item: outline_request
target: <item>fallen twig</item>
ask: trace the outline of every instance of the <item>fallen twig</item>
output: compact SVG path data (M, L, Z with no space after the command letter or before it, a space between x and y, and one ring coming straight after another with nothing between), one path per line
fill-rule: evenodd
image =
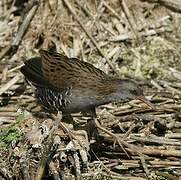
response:
M129 23L132 30L138 41L140 41L140 37L138 32L137 29L135 22L134 22L129 10L127 6L125 1L124 0L120 0L121 6L124 12Z
M155 3L160 3L160 4L165 6L178 12L181 12L181 1L179 0L147 0L147 1Z
M71 5L67 0L63 0L63 1L69 10L80 25L82 29L83 29L86 34L90 39L97 49L101 55L103 57L104 57L107 62L112 70L119 76L119 72L118 72L112 63L107 57L103 51L101 50L99 46L95 40L88 31L83 24L79 18L74 11Z
M54 142L52 137L54 132L59 126L60 123L62 119L61 115L58 113L54 126L52 128L49 133L48 139L48 143L47 147L45 151L42 155L42 156L39 167L38 168L36 175L35 180L41 180L43 175L46 164L48 164L49 159L49 155Z
M0 54L0 61L8 54L9 58L10 57L14 54L15 54L23 38L26 33L31 21L32 21L33 18L38 8L38 2L40 1L36 0L32 0L28 5L32 7L30 8L29 8L27 13L25 16L24 14L24 18L21 24L18 29L18 32L17 32L15 37L12 41L9 46L4 49Z
M16 76L4 85L0 88L0 95L1 95L11 87L19 81L21 77L20 76L18 73Z

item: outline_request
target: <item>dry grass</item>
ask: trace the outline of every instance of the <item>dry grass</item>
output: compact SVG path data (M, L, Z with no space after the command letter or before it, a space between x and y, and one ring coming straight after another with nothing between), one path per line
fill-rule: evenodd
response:
M26 33L16 51L11 51L0 60L0 131L0 179L37 179L43 175L43 179L53 178L78 179L148 179L156 179L155 176L167 179L178 179L181 175L181 141L181 70L181 47L180 43L181 25L181 15L173 10L159 4L140 1L126 1L126 5L130 12L128 20L118 0L110 1L84 1L72 0L68 1L76 14L72 14L63 1L49 0L43 3L38 4L38 8ZM72 127L62 123L60 128L53 129L56 123L49 116L42 114L43 110L37 105L33 95L33 90L25 81L19 70L24 60L37 55L40 48L47 48L51 42L55 43L58 51L63 53L70 57L76 57L93 64L107 73L134 78L142 85L147 96L159 111L153 111L140 102L134 100L128 103L110 104L97 109L102 126L125 141L128 145L122 144L123 150L117 141L114 145L113 138L100 130L100 139L89 144L86 138L86 132L73 131ZM20 16L22 5L16 6L16 1L0 1L0 57L3 53L5 48L9 46L15 38L18 30L18 26L23 20L23 15ZM73 117L78 125L86 122L86 118L81 114L77 114ZM45 173L41 173L41 167L45 168ZM133 24L133 28L130 26L129 17ZM83 24L82 28L78 20ZM87 33L92 37L87 37Z

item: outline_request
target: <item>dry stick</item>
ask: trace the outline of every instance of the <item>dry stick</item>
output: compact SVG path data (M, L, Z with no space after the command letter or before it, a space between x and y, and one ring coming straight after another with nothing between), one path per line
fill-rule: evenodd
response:
M180 180L180 178L179 177L175 175L169 174L166 172L155 172L155 175L159 177L160 175L163 179L176 180Z
M97 155L93 152L94 155L99 162L102 167L103 165L103 167L109 176L110 176L111 171L110 170L104 163L106 161L102 162ZM101 171L102 173L102 170ZM111 175L111 177L112 177L112 176Z
M173 91L176 95L177 94L181 96L181 91L180 90L176 90L178 89L172 87L167 84L165 84L164 87L166 87L168 90L169 91L173 93Z
M20 167L22 175L22 179L25 180L31 180L29 167L28 164L27 157L24 155L23 154L20 160Z
M140 40L139 34L137 30L136 25L134 22L129 10L124 0L120 0L121 6L124 12L129 23L131 28L137 39L137 40L141 41Z
M75 0L75 2L79 5L77 6L81 6L80 7L84 13L85 14L93 19L93 15L89 12L89 10L84 7L87 7L86 2L86 0L83 5L81 4L79 0Z
M173 77L177 79L181 80L181 71L179 71L173 68L169 68Z
M11 5L11 6L7 12L6 17L6 19L10 19L9 18L11 14L12 11L13 13L13 9L16 2L16 0L13 0L12 4Z
M150 148L146 147L141 147L139 151L141 151L141 153L149 155L158 156L166 156L177 157L181 157L181 152L180 150L170 149L163 150L163 149L154 148L148 147ZM131 150L133 153L132 149Z
M48 156L51 149L52 144L53 146L53 140L49 145L47 149L43 154L42 156L43 156L40 162L40 166L38 168L35 178L35 180L41 180L44 172L45 167L47 163L49 156Z
M41 180L44 173L44 171L46 164L48 164L48 162L47 162L49 157L49 153L53 144L53 140L52 142L50 138L48 140L51 142L48 142L48 146L45 151L42 155L42 157L40 163L40 164L36 173L35 180ZM51 134L48 136L52 138L52 134Z
M62 118L60 114L58 113L56 118L55 121L54 125L50 131L49 133L48 140L47 138L48 143L47 147L45 151L42 155L42 160L41 158L40 164L37 171L35 178L35 180L41 180L44 172L45 167L48 162L48 160L51 148L52 148L53 144L54 143L52 138L53 136L54 131L58 128Z
M131 34L127 33L126 33L124 34L123 34L116 36L109 40L115 42L120 41L124 41L130 39L132 39L133 38ZM157 30L150 30L145 33L146 32L139 34L139 37L142 36L144 37L157 34L160 33L165 32L165 29L163 28L161 28ZM110 7L106 2L103 2L104 6L122 23L122 21L120 17L115 10ZM158 22L166 20L170 18L170 16L166 16L166 17L159 19ZM136 26L135 29L137 32L138 34L137 28L136 30ZM125 8L125 11L126 9L128 10L128 8ZM126 14L127 11L126 10L125 13ZM142 29L144 28L143 26ZM130 18L131 20L131 17ZM133 24L134 26L134 23Z
M54 125L50 131L48 139L48 143L47 147L45 151L45 153L43 153L43 157L42 158L36 174L35 180L41 180L44 172L45 167L48 162L49 154L52 147L53 143L52 137L55 130L59 127L61 127L63 131L67 133L69 136L69 137L73 143L74 143L73 139L77 140L79 144L83 147L79 139L76 138L66 126L64 126L64 124L60 121L62 120L62 116L61 116L60 112L58 112L57 117L52 114L52 118L55 120L55 124Z
M155 80L151 80L151 84L159 90L163 90L164 88L159 85Z
M23 65L21 65L23 64L19 65L9 70L8 69L8 73L11 73L15 71L20 69Z
M11 87L18 81L19 81L20 77L20 76L18 73L16 76L4 85L0 88L0 95L1 95Z
M173 138L172 140L164 138L162 139L157 138L156 140L156 138L138 137L134 135L130 135L130 139L131 139L142 142L153 143L165 145L180 146L181 148L181 142L177 141L173 141Z
M122 148L122 145L126 146L128 149L128 151L134 152L138 154L140 158L142 165L147 176L149 175L149 173L147 165L146 165L143 153L134 145L132 145L123 140L120 139L122 138L120 138L106 129L102 127L99 123L97 119L95 119L95 123L97 127L98 128L115 139L117 140L117 142L122 149L123 149L123 151L127 153L124 149L125 148Z
M177 158L177 160L175 157L174 161L166 160L167 159L163 160L152 160L152 157L149 161L148 159L149 164L148 166L153 168L154 167L167 167L176 166L180 167L181 165L181 161L178 161L181 159ZM122 167L123 169L125 165L126 166L129 168L137 167L141 166L139 164L139 160L119 160L117 159L112 161L112 165L111 166L109 161L104 161L104 163L108 163L110 164L106 165L106 167L110 167L119 165L120 164L124 166Z
M168 138L172 138L173 139L174 138L181 139L181 133L173 133L171 134L166 134L165 137Z
M97 49L103 58L105 58L105 59L113 71L119 76L119 73L116 69L112 63L107 57L105 53L101 50L99 46L95 40L87 30L79 18L74 11L71 5L68 1L69 0L62 0L65 4L76 20L80 25L82 29L83 29L86 34L90 39Z
M49 167L51 171L51 172L53 175L54 180L60 180L60 177L58 172L57 169L52 161L49 163Z
M55 124L52 128L49 134L48 140L48 144L49 143L47 148L41 160L40 165L37 171L36 175L35 180L41 180L44 172L45 166L48 163L49 153L53 144L52 136L54 131L59 127L61 127L64 132L68 133L69 137L74 144L73 138L77 140L80 145L81 145L81 142L68 130L69 129L65 127L61 121L62 118L59 112L58 111L57 117L53 115L52 114L52 118L55 120Z
M9 52L9 57L10 57L17 51L18 47L20 44L25 34L26 33L31 21L33 18L38 8L38 0L32 0L31 4L32 6L29 10L25 17L24 18L22 24L19 26L18 31L15 38L14 39L9 46L6 47L0 54L0 62Z
M119 19L120 22L122 22L122 21L119 14L111 7L104 1L103 2L104 6L118 19Z
M146 1L155 3L159 3L165 6L173 9L177 11L177 12L181 12L181 4L180 0L146 0Z
M147 180L147 179L140 177L130 176L130 174L126 176L123 175L122 174L120 178L120 173L118 176L115 172L111 172L111 179L124 180ZM104 176L108 177L109 180L110 176L106 173L102 171L100 174L102 174Z
M80 180L81 178L80 164L79 157L78 158L78 153L76 152L73 153L74 162L75 164L74 163L75 173L75 178L76 180Z
M166 29L162 27L162 28L155 30L151 29L153 30L148 30L147 32L143 32L139 34L139 37L144 37L151 36L162 33L167 31L168 32L171 30L164 30ZM116 36L112 37L110 40L112 42L127 41L125 40L133 39L133 36L131 34L127 33L124 34L123 34Z
M4 177L4 179L13 179L13 177L11 176L13 176L11 172L10 172L8 167L9 167L6 162L7 161L3 161L1 157L0 160L0 169L1 177Z
M59 125L62 129L62 130L68 134L71 141L75 144L76 143L72 140L74 139L78 142L81 147L84 148L84 147L79 139L77 138L76 137L62 122L60 122Z

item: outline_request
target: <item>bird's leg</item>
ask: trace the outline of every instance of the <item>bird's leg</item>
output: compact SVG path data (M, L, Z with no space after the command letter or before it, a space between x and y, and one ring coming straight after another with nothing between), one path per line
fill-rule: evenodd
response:
M95 120L97 117L95 108L92 108L88 110L89 113L91 117L91 119L89 119L87 123L86 130L87 131L89 140L90 140L93 135L97 140L98 134L98 132L95 124Z
M123 146L124 145L128 147L129 147L132 145L129 146L129 144L116 135L113 133L109 131L100 125L100 124L96 118L94 122L95 124L95 128L98 129L99 129L112 137L114 141L114 145L116 143L120 144L119 145L125 153L127 156L128 157L130 157L126 151Z
M99 129L112 137L113 137L114 141L115 144L117 142L119 145L121 147L128 157L129 157L128 153L126 151L122 145L122 144L126 146L129 146L129 144L120 139L118 136L113 133L109 131L103 127L101 125L97 118L96 112L95 108L93 108L89 110L90 116L91 114L92 119L88 121L87 126L88 129L87 129L89 140L92 136L93 134L97 140L98 138L98 129Z
M64 112L62 112L62 116L61 120L60 125L65 132L67 132L67 133L72 141L74 138L80 145L80 146L84 147L86 146L87 151L89 149L89 145L88 136L85 130L80 130L76 131L75 122L73 119L73 117L71 116L72 115ZM73 124L73 130L69 130L69 128L63 123L62 122L68 123L69 124ZM79 136L83 136L85 140L85 141L86 142L84 146L78 137Z
M63 123L62 124L63 112L60 116L60 112L58 112L57 116L53 115L52 116L53 119L56 120L58 119L57 123L58 122L55 127L61 126L59 127L61 127L63 131L67 133L71 141L74 142L73 139L77 141L80 145L81 147L85 147L84 146L80 140L76 137L76 133L78 135L82 135L85 136L86 142L89 141L86 139L88 139L84 132L77 133L78 132L72 131ZM70 117L73 119L71 115L69 113ZM87 144L89 143L86 143L87 148L88 146ZM64 115L68 115L68 114L64 114Z
M93 109L89 109L89 111L88 111L92 118L87 122L87 129L85 130L87 130L89 141L93 134L96 138L97 140L98 136L98 129L99 129L112 137L115 144L117 142L119 145L123 150L128 157L129 157L128 153L126 151L123 146L125 146L131 149L132 149L136 148L132 145L128 145L130 144L126 142L119 137L113 133L109 131L100 125L99 120L98 122L96 113L95 108L91 108Z
M63 112L62 113L62 122L68 123L69 124L73 124L74 126L74 121L72 116L71 115L71 114Z

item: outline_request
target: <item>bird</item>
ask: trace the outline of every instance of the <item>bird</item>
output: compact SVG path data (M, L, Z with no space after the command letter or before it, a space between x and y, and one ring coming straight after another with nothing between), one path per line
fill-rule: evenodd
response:
M24 62L24 64L20 70L25 77L35 88L35 95L39 102L45 107L53 112L57 112L61 111L65 116L71 116L72 113L82 112L85 113L89 113L93 118L96 117L96 107L113 102L128 101L135 99L138 99L144 102L152 108L154 108L150 101L146 99L141 88L136 82L130 79L126 78L113 77L107 74L101 70L89 63L75 58L70 58L60 53L53 51L41 49L39 51L40 56L32 58Z

